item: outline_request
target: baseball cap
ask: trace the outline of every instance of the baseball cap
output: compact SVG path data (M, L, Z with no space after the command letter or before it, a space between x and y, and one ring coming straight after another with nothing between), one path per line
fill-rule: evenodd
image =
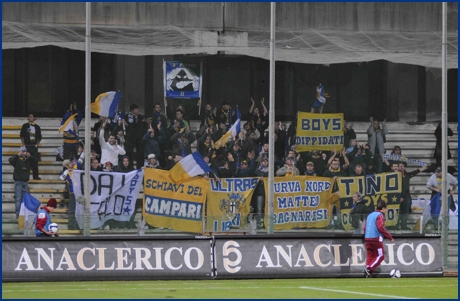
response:
M156 158L155 154L149 154L148 156L148 160L150 160L152 158Z
M310 161L308 163L307 161L307 166L314 166L314 163Z
M437 167L435 171L436 173L441 172L442 172L442 167L440 166L438 167Z
M247 160L243 160L241 163L241 164L245 164L248 165L248 161Z
M67 167L68 164L71 163L71 160L67 159L63 161L62 165L65 167Z
M263 157L261 161L269 161L267 157Z
M294 158L290 156L288 156L288 158L287 156L285 160L294 160Z
M108 160L105 164L107 166L109 165L112 166L114 165L109 161Z
M50 198L47 203L47 206L55 208L57 207L57 202L55 198Z

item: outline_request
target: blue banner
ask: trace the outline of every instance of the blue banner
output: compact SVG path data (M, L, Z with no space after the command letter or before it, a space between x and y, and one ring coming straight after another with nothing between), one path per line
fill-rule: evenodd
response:
M165 97L171 98L184 99L201 98L201 82L202 78L201 73L201 63L171 61L170 61L164 61L164 85Z

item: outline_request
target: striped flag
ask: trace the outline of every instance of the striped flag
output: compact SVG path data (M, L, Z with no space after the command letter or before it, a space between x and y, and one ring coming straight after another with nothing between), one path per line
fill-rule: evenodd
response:
M91 112L105 117L113 118L115 114L115 111L118 106L121 96L121 92L119 91L117 92L112 91L106 92L98 95L94 103L91 103Z
M324 85L320 84L316 87L316 99L323 104L327 103L326 102L326 98L327 98L331 97L326 93L324 91Z
M70 131L74 132L75 130L74 125L73 123L78 114L79 113L74 113L76 114L71 115L66 119L61 121L61 126L58 131L60 133L63 131Z
M198 151L196 151L191 154L185 157L178 161L170 171L170 178L175 182L182 182L192 177L197 176L203 174L207 172L212 172L211 168L208 165Z
M228 132L223 135L219 140L214 143L217 149L224 145L228 142L228 141L231 136L234 140L237 135L238 135L240 131L241 119L241 115L238 108L237 106L236 111L237 119Z
M18 226L19 230L23 230L24 228L24 222L30 217L35 217L39 208L41 204L39 200L38 200L27 192L24 192L24 193L20 209L20 211L18 219Z

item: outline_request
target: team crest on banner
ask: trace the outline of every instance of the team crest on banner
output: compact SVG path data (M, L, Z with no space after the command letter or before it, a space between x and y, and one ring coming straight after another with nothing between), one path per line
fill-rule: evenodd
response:
M213 179L210 180L211 188L207 195L207 217L206 230L212 232L224 232L229 230L232 228L246 228L248 223L247 218L250 211L250 203L256 186L259 180L258 178L222 178L219 183Z
M330 221L332 204L336 202L339 198L338 193L333 193L334 179L323 177L293 176L295 177L274 177L274 230L291 229L296 227L301 228L324 228L328 226ZM268 179L264 177L264 183L266 195L268 195ZM267 217L268 211L267 199L265 202L265 214ZM268 221L265 217L264 222L267 229L268 227Z
M313 113L299 112L298 116L296 136L297 152L316 150L326 151L325 150L333 151L334 149L338 150L342 149L344 141L343 132L343 122L344 118L342 113L332 114L317 114Z
M399 172L393 173L385 173L368 176L352 177L341 177L337 178L337 183L340 195L339 207L341 212L342 224L345 230L352 230L353 228L351 224L350 212L353 205L352 197L355 192L361 192L366 205L370 210L370 212L375 211L378 201L383 200L388 203L385 226L394 226L398 224L400 201L399 201L402 189L402 178Z
M185 99L197 98L201 97L201 84L202 79L201 72L201 63L190 62L164 61L164 85L165 97Z
M209 189L209 181L200 176L196 176L179 183L175 183L169 176L169 171L147 168L145 171L143 216L146 223L152 226L157 227L171 228L175 230L196 233L203 233L203 216L206 198L206 193Z
M135 205L143 180L144 173L143 170L136 170L128 173L108 172L99 172L91 171L90 174L91 179L90 184L90 229L94 229L102 227L106 221L110 220L123 221L129 221L135 210ZM84 187L83 185L85 172L81 170L74 170L72 173L72 179L76 203L76 219L80 229L83 229L84 223Z
M226 216L233 219L238 211L239 208L245 203L246 199L238 194L228 194L228 198L226 200L225 198L220 201L220 207L221 211L225 212Z

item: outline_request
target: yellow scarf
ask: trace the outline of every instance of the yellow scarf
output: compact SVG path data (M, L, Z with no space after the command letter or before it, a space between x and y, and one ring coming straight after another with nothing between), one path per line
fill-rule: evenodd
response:
M336 170L332 169L332 167L330 167L329 170L330 172L335 173L339 173L341 171L340 168L340 167Z

